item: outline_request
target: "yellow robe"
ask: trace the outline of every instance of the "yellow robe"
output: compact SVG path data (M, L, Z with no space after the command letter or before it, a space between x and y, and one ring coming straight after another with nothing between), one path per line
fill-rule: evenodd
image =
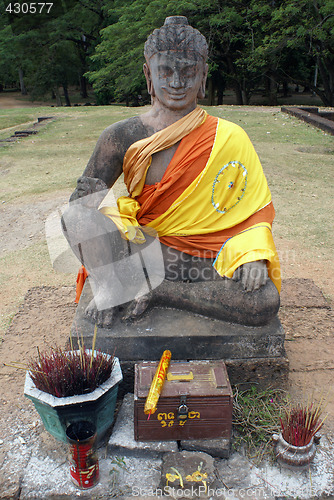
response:
M165 212L147 225L155 230L160 237L171 235L185 236L197 234L204 235L232 228L271 203L271 194L258 157L246 133L236 124L219 119L212 151L205 167L196 178L171 205ZM101 206L100 210L112 219L123 234L129 239L139 243L145 239L136 218L140 205L135 198L143 189L147 170L150 164L152 154L167 147L176 142L186 135L188 129L205 126L205 112L198 107L196 110L174 124L151 137L133 144L126 154L124 161L125 178L131 196L118 198L118 208L105 206ZM266 221L251 226L225 241L217 255L214 266L220 275L231 278L235 270L244 263L263 259L267 260L268 274L280 292L281 283L279 262L271 231L271 224Z

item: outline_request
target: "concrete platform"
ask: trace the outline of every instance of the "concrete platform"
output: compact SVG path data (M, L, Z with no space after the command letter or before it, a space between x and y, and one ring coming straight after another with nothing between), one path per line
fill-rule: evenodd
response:
M222 359L227 363L231 384L245 384L254 383L262 385L285 386L288 374L288 362L285 356L284 343L285 334L277 315L268 325L258 326L247 326L211 318L178 309L155 307L148 311L138 320L131 322L124 322L117 316L112 328L98 328L96 347L106 352L114 353L120 359L124 378L125 392L133 391L133 367L135 362L140 360L159 360L164 349L171 349L173 360ZM72 327L72 338L74 342L78 334L82 338L86 347L91 347L94 330L94 324L83 314L92 297L90 286L86 283L78 305Z
M240 452L233 452L228 459L219 458L210 450L193 449L186 454L182 449L161 451L165 443L158 443L161 453L156 455L157 443L147 443L144 455L141 447L128 446L128 434L116 423L107 447L101 447L97 450L100 467L100 481L93 489L81 491L71 483L69 472L68 451L67 445L58 442L46 432L37 414L31 406L23 424L19 426L15 436L3 436L4 446L8 439L11 443L10 451L3 460L2 473L0 476L0 499L40 500L81 499L90 500L94 499L105 500L116 498L124 500L136 499L173 498L165 494L161 487L166 484L166 474L171 472L166 466L177 468L181 458L186 457L196 467L189 470L192 474L202 461L207 474L209 493L204 498L233 500L245 498L256 500L286 498L292 499L333 498L334 488L333 463L334 463L333 436L322 436L315 458L307 469L292 468L284 468L275 462L264 461L261 465L254 464ZM201 498L204 488L198 489L205 484L201 483L189 485L194 487L193 494L189 495L189 488L182 490L175 482L174 498ZM133 395L128 395L122 404L129 407L119 412L118 417L121 421L132 412L130 406ZM37 423L32 430L31 424L34 417ZM122 444L122 448L116 448L117 443Z
M334 115L332 112L319 112L319 108L315 107L309 107L303 106L299 107L295 106L282 106L281 111L292 115L314 126L323 130L327 133L334 135L334 123L333 119Z
M206 317L186 311L169 308L154 307L137 320L132 322L123 322L119 317L115 317L115 322L111 328L99 328L97 337L98 347L109 352L116 350L117 356L122 360L144 360L159 359L163 350L172 346L173 352L173 359L247 359L268 357L275 358L284 355L284 331L277 316L269 324L262 326L247 326ZM84 312L92 297L90 289L86 285L78 305L72 329L72 334L75 339L76 329L83 337L86 346L90 346L94 331L94 324L85 316Z

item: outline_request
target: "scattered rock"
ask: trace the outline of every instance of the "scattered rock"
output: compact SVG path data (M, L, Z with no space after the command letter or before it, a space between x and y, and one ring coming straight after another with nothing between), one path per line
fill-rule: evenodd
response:
M190 452L185 451L174 453L167 453L163 458L160 488L165 491L169 488L169 493L172 497L175 492L179 493L179 490L183 490L183 496L190 498L196 498L207 497L207 493L210 485L214 480L215 476L214 473L215 469L214 460L210 455L202 452Z
M37 119L39 120L33 124L31 129L24 130L20 131L15 131L13 135L8 138L0 140L0 145L4 145L3 143L16 141L16 139L28 137L32 135L38 134L38 130L41 125L41 122L46 121L50 121L54 119L54 117L42 117Z
M214 457L219 458L228 458L230 453L231 443L231 439L220 438L218 439L207 439L191 440L187 440L181 441L180 445L182 450L189 451L199 451L207 453Z

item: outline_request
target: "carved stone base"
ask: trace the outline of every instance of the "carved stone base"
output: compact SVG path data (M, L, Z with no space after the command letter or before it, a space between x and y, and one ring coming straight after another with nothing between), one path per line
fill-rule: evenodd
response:
M277 386L285 385L288 372L288 363L285 357L284 342L284 331L277 315L268 325L258 326L247 326L206 317L186 311L159 307L154 307L137 320L130 322L122 322L118 317L111 328L98 328L96 348L116 355L120 360L123 371L124 383L130 390L133 383L133 365L138 360L159 360L164 349L171 349L173 360L222 359L226 361L230 378L232 384L246 384L254 383L264 386L268 385ZM72 328L72 339L75 345L77 336L82 337L86 347L91 348L94 329L94 325L85 315L85 310L92 297L90 286L86 283L78 306Z

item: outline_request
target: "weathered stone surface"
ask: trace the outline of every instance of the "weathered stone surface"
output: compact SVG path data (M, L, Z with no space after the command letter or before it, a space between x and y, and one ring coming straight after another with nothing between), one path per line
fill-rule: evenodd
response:
M55 119L54 117L44 117L41 121L40 117L33 125L32 124L33 130L29 130L17 131L10 137L5 139L0 140L1 143L8 142L13 142L20 138L24 137L28 137L31 135L37 134L39 130L40 127L46 125L43 123L44 124L40 123L43 121L47 121L48 122Z
M155 306L162 307L166 306L191 312L202 315L208 318L213 318L243 325L254 326L266 325L274 318L278 311L280 303L280 298L277 289L271 280L267 280L267 284L249 293L244 290L240 280L239 282L229 279L206 281L191 283L179 281L169 281L165 279L154 291L152 301Z
M231 439L220 438L218 439L207 439L189 440L181 441L180 444L182 450L186 451L190 451L203 452L217 458L228 458L230 454L231 446Z
M127 456L123 457L112 455L109 464L109 481L105 488L104 492L105 498L123 498L127 495L131 498L156 498L161 476L161 458L143 457L135 456L131 457ZM92 495L88 498L92 499L101 497Z
M160 487L168 493L168 487L170 490L170 496L177 495L179 497L183 496L190 498L196 498L207 497L208 490L215 477L215 468L214 459L208 454L201 452L193 452L183 451L175 453L168 453L163 458Z
M176 360L217 359L225 360L232 384L246 384L255 383L264 386L281 386L286 384L288 375L288 362L285 356L284 343L285 333L277 317L266 326L244 326L206 317L183 310L156 307L145 313L142 318L132 322L122 322L118 319L111 328L98 328L97 347L107 352L115 353L120 360L123 373L123 382L120 387L120 395L132 392L134 379L133 368L136 361L160 359L162 352L167 348L172 350L172 358ZM85 308L92 297L90 287L86 285L79 303L73 324L73 340L77 339L74 330L81 331L86 346L91 347L94 327L84 314Z
M124 396L123 402L118 414L113 431L108 443L108 449L110 453L130 454L136 452L143 453L152 456L159 456L163 453L170 452L178 450L177 441L151 442L135 441L134 436L134 395L130 393Z
M275 358L284 356L284 332L279 320L276 316L269 324L261 326L247 326L210 318L182 310L167 308L156 307L145 313L139 320L131 322L122 322L118 317L111 328L98 328L97 347L108 352L115 352L119 360L150 360L159 359L164 349L171 348L173 359L230 359ZM74 330L81 331L86 347L91 346L94 329L94 325L86 317L84 313L85 309L92 297L89 285L85 287L78 306L73 325L73 338L76 338Z
M302 107L285 106L281 108L281 111L292 115L318 128L319 128L332 135L334 135L334 123L331 114L327 114L319 113L318 108L314 107L310 108Z
M124 500L136 498L141 499L160 498L164 493L161 487L161 476L162 459L150 456L143 456L140 449L130 456L103 448L97 449L100 466L100 481L92 490L81 491L72 484L70 479L66 445L57 442L43 430L31 431L31 419L27 418L20 426L20 435L25 437L26 444L22 445L17 438L12 440L10 449L3 461L0 477L0 499L41 500L59 500L64 499L73 500L79 497L84 500L120 498ZM281 468L278 464L265 461L259 466L255 466L239 453L233 453L228 460L220 459L214 460L214 481L208 485L210 494L207 498L236 499L249 498L253 500L281 498L291 498L310 499L315 495L319 498L332 498L334 493L333 470L333 451L332 438L324 434L317 448L317 452L313 462L308 470L296 471ZM181 498L185 490L178 489L176 498ZM178 469L176 460L171 460L170 465ZM209 456L208 454L190 453L190 455ZM212 461L206 462L201 458L199 462L208 463L211 469ZM167 453L174 458L181 453ZM197 498L186 494L183 498ZM204 486L201 482L197 485Z
M235 453L227 460L216 461L216 466L219 478L222 484L225 484L227 488L232 489L236 489L245 488L249 487L250 483L250 471L251 465L248 459L239 453Z
M1 474L0 479L1 486L0 497L1 500L10 500L10 499L14 500L19 499L20 495L22 479L22 476L18 475L12 475L8 478Z
M73 500L79 497L85 500L99 499L106 500L113 498L121 498L125 495L138 497L141 492L144 494L157 489L160 481L160 475L161 459L140 457L107 456L98 449L100 473L99 481L93 489L85 490L79 490L71 481L69 473L69 464L66 456L32 456L25 471L19 497L7 497L11 498L19 498L23 500L39 500L44 499L57 500L64 499Z

